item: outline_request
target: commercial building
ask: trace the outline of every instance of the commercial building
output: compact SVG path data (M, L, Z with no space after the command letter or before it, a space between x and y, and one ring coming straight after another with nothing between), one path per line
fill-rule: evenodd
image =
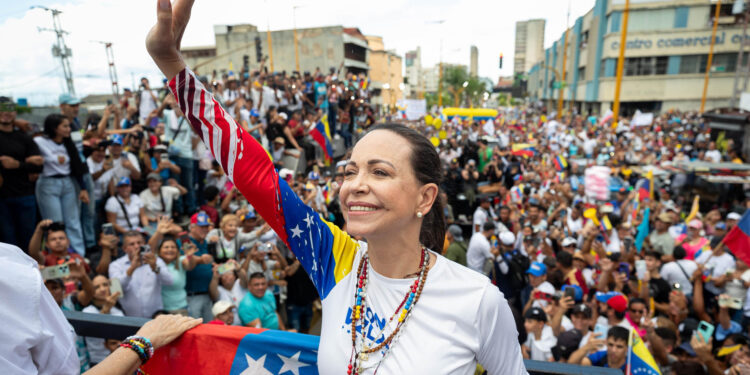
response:
M470 48L470 72L469 72L472 77L477 77L478 75L478 49L476 46L472 45Z
M414 99L423 97L424 93L424 81L421 62L421 48L417 46L416 50L406 52L404 57L405 71L405 90L404 94L406 97Z
M378 105L390 107L394 107L397 101L403 99L403 91L404 87L402 69L402 58L391 50L385 50L382 37L378 36L366 36L369 50L369 68L370 88L372 91L372 103Z
M514 54L514 76L518 73L524 73L530 71L533 65L542 60L544 53L544 37L546 20L542 19L532 19L534 20L520 21L516 23Z
M627 115L636 111L699 110L708 55L710 46L715 3L709 0L630 0L630 6L622 84L620 95L622 113ZM543 60L528 70L528 91L531 98L545 102L551 112L561 90L566 109L574 108L580 113L603 113L612 106L615 92L615 79L623 19L624 0L596 0L594 8L578 19L568 31L566 44L565 33L544 51ZM738 54L743 36L742 15L732 15L732 5L731 1L722 3L716 36L705 110L728 106L732 93ZM567 73L562 77L563 62ZM567 43L567 52L563 54L563 48Z
M342 72L365 73L369 70L368 59L368 46L366 38L357 28L346 28L342 26L329 26L325 27L296 29L300 70L313 72L319 69L323 72L328 72L330 68L337 69L343 64ZM206 75L227 73L231 70L239 72L246 60L251 67L257 67L259 58L271 55L271 50L268 45L268 32L259 30L256 26L248 24L239 25L214 25L215 41L214 46L183 47L182 52L188 65L200 74ZM296 63L294 37L295 30L277 30L271 32L272 66L269 58L266 66L276 72L284 71L291 72L296 70Z

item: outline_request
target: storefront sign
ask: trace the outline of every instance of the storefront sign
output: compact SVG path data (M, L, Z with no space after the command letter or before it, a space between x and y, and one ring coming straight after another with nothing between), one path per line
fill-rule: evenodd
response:
M695 37L660 38L655 40L649 39L634 39L626 41L626 49L649 49L654 47L661 48L710 46L711 40L711 36L699 36ZM726 43L728 37L724 31L716 35L715 45L722 45ZM735 44L739 44L742 39L742 34L733 34L729 39L729 43ZM611 49L619 49L619 41L613 41L611 44ZM750 35L746 38L750 41Z

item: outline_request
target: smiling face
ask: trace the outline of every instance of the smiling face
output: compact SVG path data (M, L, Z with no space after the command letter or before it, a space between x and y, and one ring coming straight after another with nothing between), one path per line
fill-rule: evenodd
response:
M166 262L164 263L169 263L173 261L179 256L177 244L174 240L165 240L162 244L159 250L159 256Z
M102 301L110 296L110 283L106 276L101 275L97 275L92 281L94 289L94 298L97 300Z
M352 235L366 237L379 237L400 231L409 226L420 223L416 215L417 211L427 214L437 194L436 184L420 184L417 180L412 167L411 159L412 147L406 139L389 130L377 130L368 134L357 143L353 150L352 155L345 169L344 178L340 193L343 214L347 224L347 231Z

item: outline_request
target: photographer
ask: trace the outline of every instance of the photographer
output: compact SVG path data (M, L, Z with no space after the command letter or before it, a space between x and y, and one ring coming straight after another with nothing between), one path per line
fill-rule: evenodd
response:
M146 118L151 112L153 110L157 108L159 102L156 96L152 90L151 90L149 82L146 77L141 78L140 91L138 97L138 103L140 122L145 125L151 125L145 122Z
M120 303L126 315L150 318L158 310L163 308L161 292L162 285L171 285L173 281L171 274L167 271L167 267L163 260L157 257L145 243L143 236L139 232L129 231L123 235L123 249L126 255L119 258L109 265L109 278L117 278L121 282L124 293Z

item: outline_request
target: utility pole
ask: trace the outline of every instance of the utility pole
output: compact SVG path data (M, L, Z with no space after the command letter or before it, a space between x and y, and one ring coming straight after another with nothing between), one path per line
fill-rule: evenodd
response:
M113 54L112 44L111 42L95 41L91 41L93 42L102 44L105 46L105 50L107 57L109 75L112 87L113 95L116 103L119 103L120 100L119 93L120 92Z
M38 28L39 31L50 31L56 33L56 43L52 48L52 56L60 59L62 66L67 89L70 95L75 95L72 71L69 58L73 55L71 49L65 44L64 35L69 33L61 28L59 16L62 12L56 9L52 9L42 6L32 6L31 9L38 8L51 12L53 19L53 25L54 29Z
M623 20L621 34L620 47L617 66L616 83L613 107L613 122L612 127L615 128L618 126L620 106L620 96L621 86L624 64L624 59L626 44L629 10L629 4L630 0L625 0L625 7L623 13Z
M716 36L719 14L720 16L721 0L718 0L715 6L716 8L714 16L710 47L706 65L705 71L703 92L702 93L700 111L701 115L704 112L708 86L709 82L709 77L712 64L714 48ZM742 44L744 45L745 41L743 38Z

